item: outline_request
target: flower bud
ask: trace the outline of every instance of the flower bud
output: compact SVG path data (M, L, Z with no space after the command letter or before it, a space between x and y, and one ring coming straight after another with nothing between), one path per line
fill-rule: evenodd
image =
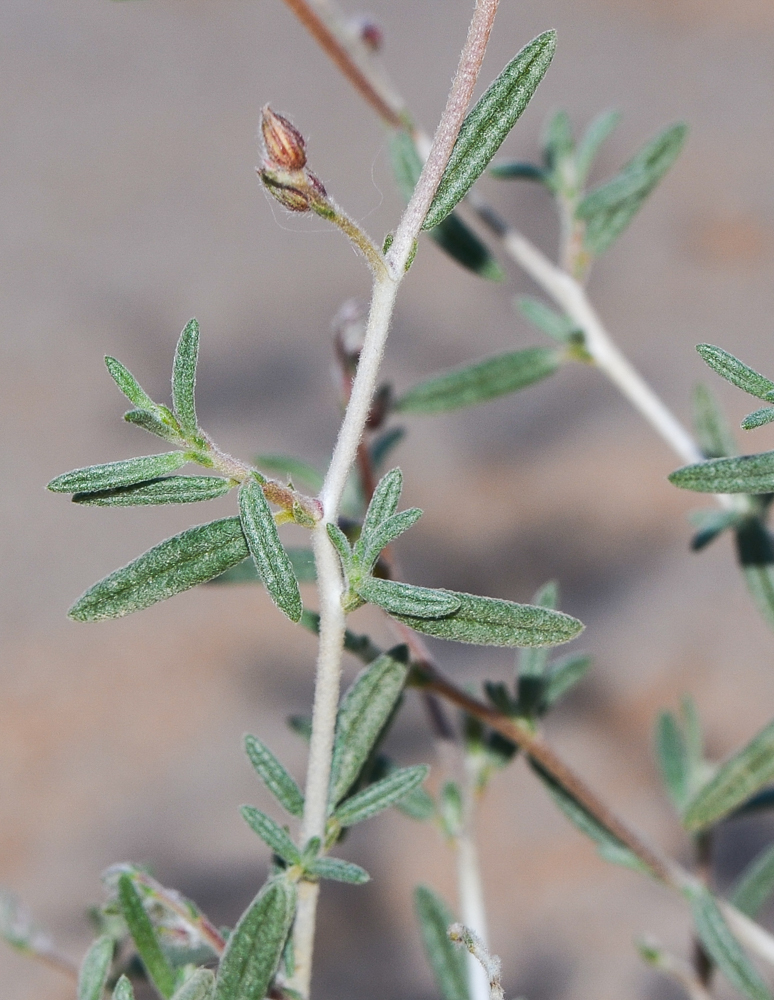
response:
M290 211L299 212L313 211L315 207L327 204L327 194L321 181L309 171L300 170L294 171L272 170L272 164L267 162L258 172L264 187L277 201Z
M266 105L262 110L261 130L270 167L288 171L302 170L306 163L305 141L299 131L284 117L275 113Z

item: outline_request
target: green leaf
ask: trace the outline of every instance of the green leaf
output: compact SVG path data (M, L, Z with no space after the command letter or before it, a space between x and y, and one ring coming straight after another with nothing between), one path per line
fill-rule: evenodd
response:
M398 426L386 431L373 441L370 447L370 455L372 466L378 470L391 452L403 439L406 433L405 428Z
M173 423L174 419L169 411L164 407L157 407L157 413L162 415L156 415L147 411L138 409L131 410L125 413L123 419L127 422L135 425L165 440L175 443L184 443L180 432Z
M361 556L360 571L366 573L370 572L383 549L411 527L422 515L422 510L418 508L411 508L395 514L388 518L370 533Z
M455 917L441 898L427 886L417 886L414 895L415 911L418 919L425 951L439 991L443 1000L470 1000L467 975L465 954L454 946L447 934L448 929L455 921Z
M669 480L680 488L706 493L737 493L760 494L774 492L774 451L758 454L712 459L707 461L682 467L669 475Z
M338 712L331 773L329 799L331 806L335 808L354 784L400 697L408 672L405 647L398 648L380 656L361 672L345 695Z
M583 199L577 209L577 216L586 222L585 243L591 252L598 255L606 251L628 226L645 201L675 161L681 150L687 134L687 126L681 122L665 130L648 143L612 180L594 190Z
M180 451L148 456L77 469L56 477L46 487L53 492L68 493L93 492L127 486L154 479L179 468L188 461L187 453Z
M526 646L559 645L577 636L585 628L580 621L561 612L496 599L446 591L461 600L460 609L442 618L423 618L392 612L393 616L417 631L449 640L481 645L508 646Z
M558 168L562 162L573 155L575 147L570 119L566 111L560 109L548 120L543 141L544 160L550 171L555 174Z
M742 420L741 427L745 430L752 430L774 421L774 408L770 407L764 407L749 414Z
M211 1000L215 987L215 975L210 969L200 968L195 970L191 976L173 995L172 1000Z
M690 548L694 551L700 551L726 530L739 524L741 516L739 511L717 510L711 509L692 513L689 517L694 525L699 529L692 539Z
M682 731L674 715L669 712L662 712L658 718L656 729L656 750L658 763L665 786L672 801L678 811L682 810L688 797L690 777L688 753Z
M370 881L369 873L356 864L336 858L325 857L315 860L307 869L310 875L325 879L359 885Z
M732 934L713 897L704 887L696 885L685 891L690 902L697 935L708 954L729 982L733 986L752 1000L771 1000L771 995L766 985L755 968Z
M291 621L299 622L303 608L298 583L295 577L291 561L280 540L277 526L261 486L254 478L242 485L239 492L240 514L245 537L258 572L269 595L277 606Z
M108 371L119 389L134 406L143 411L154 413L159 409L158 405L151 399L128 369L119 361L109 356L105 356L104 360Z
M518 671L519 679L543 677L548 664L549 650L544 647L537 647L522 650L519 656L518 664ZM534 595L532 603L536 606L556 610L558 603L558 587L555 581L551 581L546 584Z
M485 169L528 104L550 63L556 46L555 31L547 31L526 45L504 69L465 118L435 196L422 226L426 230L431 229L443 220L464 196Z
M601 113L592 120L578 146L576 154L576 171L577 183L582 187L585 182L602 145L620 122L621 115L618 110L613 109Z
M370 785L341 804L334 813L334 817L342 827L352 826L373 816L397 803L424 781L429 771L429 767L422 765L397 769L381 780Z
M723 378L749 394L768 402L774 401L774 383L770 380L728 352L718 347L708 344L699 344L696 349L706 363Z
M505 273L487 247L478 237L456 214L452 213L430 232L431 238L458 263L484 278L495 281L505 280ZM401 129L394 132L390 139L390 154L394 175L400 191L406 201L410 199L422 169L422 162L412 138L407 131Z
M436 808L434 799L422 786L418 786L396 804L396 808L410 818L420 822L429 820L435 816Z
M316 580L316 572L314 556L310 549L303 548L287 547L286 552L290 560L295 575L298 582L312 582ZM254 562L249 555L245 560L210 581L215 584L262 583Z
M345 571L350 574L353 564L353 555L351 546L345 534L337 524L328 522L326 525L326 530L329 538L336 550L339 556Z
M493 177L504 180L518 179L542 182L546 182L546 172L536 164L522 161L501 161L491 165L488 172Z
M287 832L268 816L259 810L251 806L245 805L240 808L241 815L254 832L267 844L273 852L292 865L300 863L301 859L301 854Z
M195 393L196 371L199 348L199 326L196 319L191 319L182 332L177 345L173 364L172 391L174 410L184 434L189 438L197 434L198 424L195 407Z
M586 654L572 654L559 660L552 666L547 675L542 698L543 705L546 710L581 680L592 665L592 658Z
M774 541L765 525L758 518L748 518L737 528L736 535L737 554L748 589L751 594L760 613L770 626L774 627Z
M301 483L309 487L315 492L319 492L323 484L324 476L318 469L308 463L290 456L282 455L260 455L255 457L255 465L267 473L286 477L295 484Z
M356 554L360 557L372 534L381 524L396 513L398 504L402 490L403 482L402 471L398 468L394 468L384 475L377 484L366 512L361 531L360 538L355 548Z
M697 384L694 390L693 401L693 417L697 440L705 458L710 459L736 455L738 449L730 427L714 395L709 388L701 384Z
M594 841L601 856L610 861L645 873L649 871L641 860L594 816L564 787L535 761L530 759L530 766L543 783L555 803L573 825L582 833Z
M389 580L366 577L355 584L354 589L363 600L377 605L398 618L407 616L436 619L451 614L459 609L462 603L460 597L452 592L416 586Z
M755 919L774 892L774 845L770 845L755 857L742 873L731 892L730 901L736 908L751 918Z
M427 380L411 388L396 401L394 407L397 411L424 414L439 413L479 404L509 393L515 392L550 376L560 367L560 356L554 348L532 347L491 357L473 364L459 367Z
M87 952L80 967L78 982L78 1000L102 1000L103 994L113 957L114 942L111 936L103 935L95 940Z
M543 332L561 343L567 343L577 331L577 326L570 318L555 311L540 300L529 297L520 297L517 302L517 306L526 319Z
M162 951L156 932L129 874L122 874L118 881L118 893L122 912L140 958L149 977L160 994L166 998L171 997L175 989L175 973Z
M693 831L705 829L723 818L748 799L774 778L774 721L766 727L745 747L722 765L711 780L703 787L687 806L684 816L685 829Z
M297 784L277 758L272 753L267 746L254 736L248 734L245 738L245 750L254 769L276 800L293 816L302 817L304 808L304 797Z
M230 936L219 966L214 1000L264 1000L279 964L295 912L297 893L295 885L284 878L280 877L267 882L240 919Z
M166 540L148 551L126 566L113 572L87 590L69 611L69 617L81 621L94 621L120 617L145 608L213 578L244 559L249 552L238 517L231 517L196 526Z
M121 975L113 991L112 1000L135 1000L134 993L130 980L124 975Z
M234 485L233 481L221 477L203 476L168 476L130 486L95 492L80 492L73 495L73 502L86 505L103 506L120 506L163 505L199 502L214 499L227 493Z

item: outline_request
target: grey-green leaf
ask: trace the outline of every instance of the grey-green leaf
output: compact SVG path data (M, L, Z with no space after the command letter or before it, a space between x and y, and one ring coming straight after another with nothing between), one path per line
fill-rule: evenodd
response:
M336 858L325 857L315 860L308 868L309 874L325 879L359 885L370 881L370 875L365 869L353 863Z
M678 487L704 493L737 493L760 494L774 492L774 451L757 454L714 459L682 467L669 475L669 480Z
M251 479L240 487L239 496L240 513L245 537L259 574L269 595L277 606L291 621L299 622L303 608L299 588L290 559L281 542L274 517L260 485L255 479Z
M326 530L329 538L336 550L340 558L342 565L347 573L351 571L353 560L352 553L352 549L348 540L341 528L336 524L330 522L326 524Z
M119 507L132 506L178 504L199 502L214 499L227 493L234 485L233 481L221 477L205 476L169 476L131 486L93 492L80 492L73 495L73 502L86 505Z
M166 998L171 997L175 989L175 973L162 950L156 932L129 874L122 874L118 883L118 891L121 908L139 956L151 980L160 994Z
M443 1000L470 1000L466 969L466 960L464 952L456 948L450 940L447 933L448 929L455 921L455 917L441 898L432 890L425 886L418 886L414 894L414 903L426 954L434 975L437 986Z
M682 731L674 715L669 712L662 712L659 716L656 728L656 746L657 758L663 781L670 797L676 808L681 811L689 794L690 772L687 747Z
M727 815L774 779L774 722L772 722L741 750L722 765L711 780L703 787L687 806L684 816L684 826L691 831L705 829Z
M703 887L696 885L686 891L691 905L697 936L711 958L729 982L733 986L752 1000L771 1000L771 993L759 974L731 932L712 895Z
M136 379L123 364L116 359L105 355L105 364L111 376L119 389L129 400L134 406L141 410L154 412L158 409L157 405L142 388Z
M370 533L361 555L360 570L365 573L370 572L381 551L412 526L422 515L422 510L418 508L411 508L395 514L385 520Z
M351 826L370 818L397 803L422 783L429 772L429 767L422 765L395 769L386 777L370 785L344 802L336 809L334 816L343 828Z
M121 975L113 991L112 1000L135 1000L134 993L130 980L124 975Z
M210 969L198 968L193 973L173 995L172 1000L211 1000L215 987L215 975Z
M592 658L586 654L572 654L555 662L547 673L543 692L542 701L544 708L548 708L573 687L585 676L592 664Z
M774 892L774 845L770 845L755 857L742 873L732 891L729 899L733 905L754 920Z
M182 450L162 454L146 456L78 469L58 476L49 483L47 488L53 492L68 493L93 492L127 486L154 479L179 468L189 460Z
M448 591L461 600L460 609L442 618L422 618L390 612L398 619L417 631L449 640L481 645L524 647L561 644L574 638L585 628L580 621L561 612L490 598Z
M355 590L363 600L381 607L389 613L397 617L406 616L436 619L451 614L459 609L462 603L460 596L449 591L432 589L388 580L366 577L355 584Z
M286 551L291 562L295 576L298 582L313 582L316 578L316 570L314 556L311 550L305 548L287 547ZM217 577L212 582L218 584L251 583L262 583L252 558L248 556L245 560Z
M331 773L329 801L332 807L336 807L355 782L401 694L408 672L407 663L388 652L379 657L360 673L344 697L338 712Z
M518 674L520 681L524 678L542 678L547 668L549 651L546 647L534 647L521 650L518 661ZM532 603L536 606L556 610L558 603L558 587L555 581L550 581L545 585L534 595Z
M245 749L248 757L253 767L268 789L277 800L291 815L299 817L303 815L304 803L304 797L297 784L277 758L272 753L267 746L254 736L248 734L245 738Z
M138 409L134 409L125 413L123 419L127 422L135 425L167 441L175 443L184 443L181 434L170 420L171 414L163 407L157 407L154 412Z
M774 421L774 408L770 407L764 407L749 414L744 418L741 424L742 429L747 430L751 430L767 424Z
M696 384L693 396L693 417L697 440L706 459L734 456L738 450L730 427L713 393L704 384Z
M503 70L465 118L443 175L422 227L426 231L437 225L452 211L485 169L526 107L549 66L556 47L556 33L552 30L542 34L526 45Z
M723 378L749 394L768 402L774 402L774 382L764 376L725 350L710 344L699 344L696 349L706 363Z
M393 516L396 512L402 490L403 482L402 471L398 468L394 468L385 474L378 482L368 506L362 527L359 541L356 547L356 552L361 555L372 533L384 521Z
M287 832L268 816L253 806L243 805L240 810L243 817L252 830L269 846L271 850L290 864L298 864L301 860L301 854Z
M560 367L560 355L554 348L534 347L494 356L470 365L461 366L422 382L410 389L397 400L394 406L397 411L424 414L440 413L479 404L509 393L515 392L550 376Z
M577 330L576 324L568 317L559 313L541 301L530 297L520 297L517 302L518 308L527 320L539 329L561 343L566 343Z
M78 1000L102 1000L104 990L112 960L114 948L114 941L109 935L103 935L95 940L87 952L80 967L78 982Z
M774 542L767 527L757 518L748 518L737 528L736 535L737 554L748 589L752 596L760 613L770 626L774 628Z
M182 332L177 345L173 364L172 391L174 410L183 431L189 437L195 435L198 429L198 424L195 407L195 387L199 345L199 326L196 319L191 319Z
M219 966L214 1000L264 1000L279 964L295 912L297 893L295 885L284 878L280 877L267 882L240 919L230 936Z
M592 120L578 146L576 154L576 171L577 183L582 186L585 182L602 145L619 123L621 116L618 110L613 109L601 113Z
M712 509L695 512L689 516L692 522L698 529L691 541L691 550L696 551L701 550L726 530L736 526L740 521L740 512L734 511Z
M493 177L506 180L517 179L546 182L546 172L536 164L522 161L501 161L490 166L489 173Z
M410 818L422 822L430 819L436 814L436 807L434 799L423 787L419 786L409 793L396 804L396 808Z
M166 540L148 551L126 566L112 573L91 587L70 609L69 616L78 621L94 621L120 617L145 608L213 578L244 559L249 554L239 518L231 517L196 526Z
M585 243L591 252L598 255L608 249L627 227L644 202L672 165L682 149L687 133L687 126L681 122L665 130L648 143L612 180L594 190L583 199L578 207L577 216L586 222Z

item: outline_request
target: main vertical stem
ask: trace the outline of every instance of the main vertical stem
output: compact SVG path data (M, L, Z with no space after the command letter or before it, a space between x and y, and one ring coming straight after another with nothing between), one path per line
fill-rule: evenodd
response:
M458 888L461 923L476 934L486 948L489 944L487 921L480 867L475 835L476 804L475 767L468 754L464 754L463 764L464 770L462 794L463 798L462 830L456 840ZM470 1000L490 1000L490 983L486 971L472 953L467 952L466 961Z

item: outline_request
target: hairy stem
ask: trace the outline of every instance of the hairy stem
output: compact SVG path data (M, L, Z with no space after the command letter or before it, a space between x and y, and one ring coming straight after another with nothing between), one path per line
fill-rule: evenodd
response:
M485 947L489 941L482 879L475 837L475 827L477 796L475 785L476 780L475 765L468 754L464 754L463 764L464 771L462 791L463 801L462 829L456 839L457 859L457 874L461 922L477 936ZM472 953L467 953L467 968L470 1000L490 1000L490 983L484 968Z

